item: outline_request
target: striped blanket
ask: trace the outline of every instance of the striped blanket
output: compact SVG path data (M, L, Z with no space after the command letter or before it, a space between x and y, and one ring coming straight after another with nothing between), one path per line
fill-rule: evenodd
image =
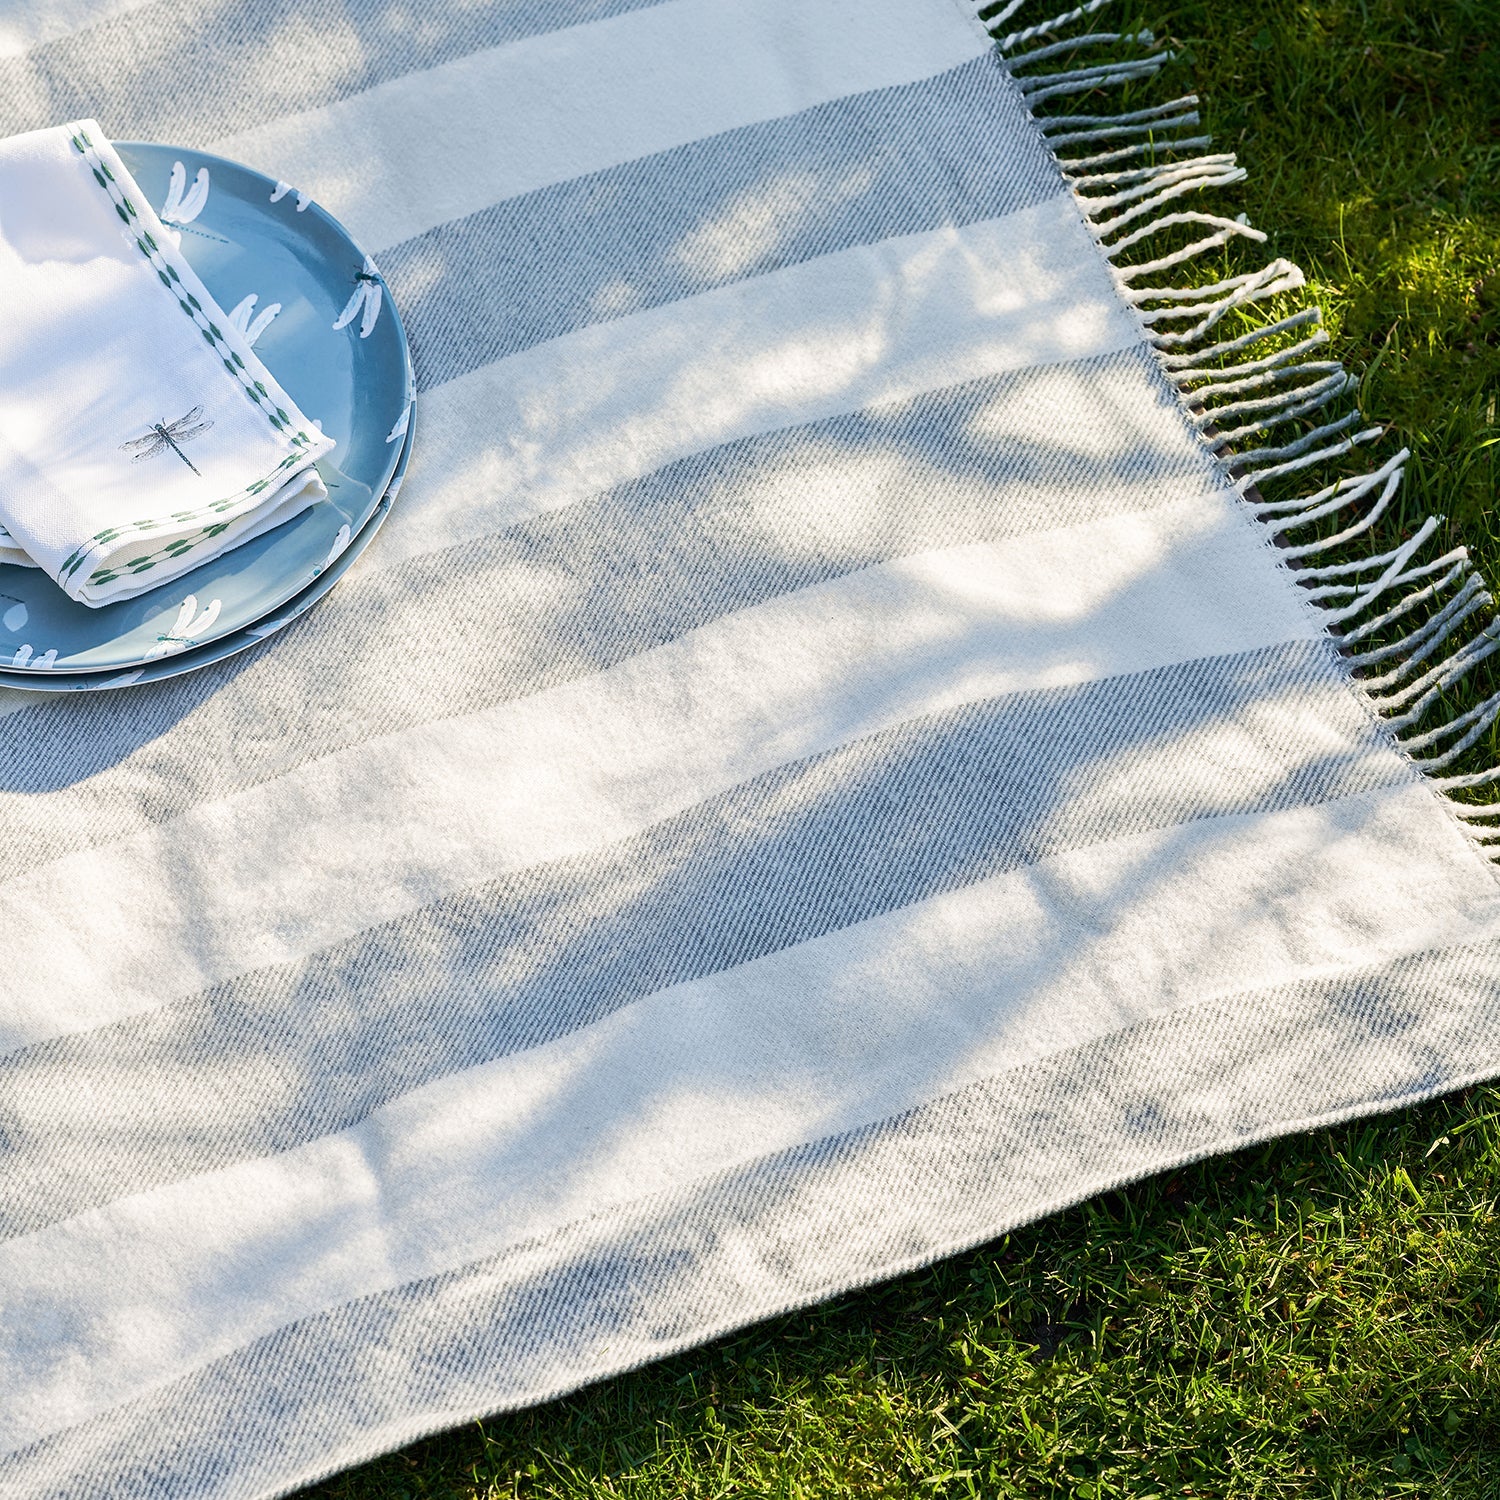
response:
M1306 314L1255 347L1246 309L1298 281L1280 261L1176 300L1136 272L1188 265L1192 246L1122 270L1119 247L1237 169L1223 156L1164 166L1139 153L1151 120L1191 129L1191 111L1065 115L1071 96L1152 71L1153 56L1047 74L1047 26L994 39L960 0L68 0L13 0L0 27L0 123L8 132L94 115L115 138L190 143L248 162L327 205L369 249L411 332L421 393L410 481L381 538L325 604L268 646L198 674L114 693L5 698L0 730L0 1496L267 1497L471 1416L532 1403L760 1318L918 1265L1167 1164L1439 1091L1500 1068L1500 899L1480 834L1452 799L1489 707L1432 730L1416 721L1494 636L1437 659L1451 629L1488 599L1463 557L1350 551L1399 478L1399 462L1288 501L1273 485L1369 435L1319 415L1348 380L1326 362L1287 394ZM1247 225L1177 212L1221 246ZM1253 472L1224 457L1273 429Z

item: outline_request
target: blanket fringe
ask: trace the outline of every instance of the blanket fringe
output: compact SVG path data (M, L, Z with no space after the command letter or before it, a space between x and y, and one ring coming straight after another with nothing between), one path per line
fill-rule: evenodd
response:
M1355 555L1395 502L1410 453L1405 448L1369 470L1283 496L1321 466L1337 464L1386 434L1354 408L1333 415L1361 382L1325 353L1330 339L1316 305L1283 312L1281 299L1306 287L1302 270L1285 259L1215 280L1191 280L1192 264L1236 242L1266 242L1243 214L1230 217L1181 204L1182 199L1245 180L1232 153L1212 151L1194 92L1150 106L1108 113L1036 113L1035 118L1147 338L1194 423L1307 597L1318 608L1355 684L1410 763L1444 794L1461 827L1484 857L1500 862L1500 803L1469 803L1454 795L1500 783L1500 766L1450 774L1500 724L1500 691L1461 711L1451 691L1500 649L1500 625L1489 588L1462 547L1424 561L1442 521L1430 516L1397 547L1377 555ZM1000 36L1000 29L1033 0L1002 0L978 11L1033 112L1049 101L1153 79L1175 55L1152 32L1091 30L1080 25L1113 2L1095 0ZM1238 332L1261 304L1277 304L1278 315ZM1313 423L1285 441L1269 436L1291 423ZM1058 71L1054 60L1081 56L1089 60ZM1187 285L1158 279L1187 268Z

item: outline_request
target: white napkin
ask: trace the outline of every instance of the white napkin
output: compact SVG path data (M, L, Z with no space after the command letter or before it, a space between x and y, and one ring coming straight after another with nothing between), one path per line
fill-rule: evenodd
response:
M335 443L304 417L201 284L95 122L87 121L0 140L0 561L29 562L46 570L73 599L93 607L141 594L284 521L327 493L311 464Z

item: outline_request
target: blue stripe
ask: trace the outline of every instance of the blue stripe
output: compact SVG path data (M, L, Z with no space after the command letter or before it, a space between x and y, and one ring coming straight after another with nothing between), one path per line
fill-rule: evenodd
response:
M381 268L409 331L420 384L429 389L506 356L590 324L633 313L828 253L905 234L999 217L1067 192L1066 183L1025 115L1025 105L995 56L984 55L938 77L852 96L788 117L748 126L511 199L433 229L382 254Z
M1220 814L1273 811L1405 782L1410 774L1345 687L1322 640L1195 662L1072 688L1003 697L916 721L764 775L603 851L526 870L361 934L307 961L239 977L183 1004L15 1053L0 1065L0 1238L13 1237L147 1186L287 1149L354 1124L397 1096L443 1075L553 1040L658 990L728 968L1069 849ZM1229 721L1254 738L1265 785L1212 798L1183 790L1178 768L1195 760L1200 731ZM1268 699L1294 705L1337 737L1339 749L1309 763L1300 748L1266 741L1244 710ZM48 1129L53 1092L61 1078L96 1101L88 1153ZM248 1086L225 1099L219 1080L241 1073ZM1135 795L1102 797L1126 779ZM157 1105L165 1093L174 1102L164 1121Z
M25 57L0 59L0 133L8 134L94 116L114 140L143 139L198 144L264 123L270 117L321 107L402 75L418 72L477 51L655 5L662 0L491 0L398 6L390 0L226 0L207 8L201 0L161 0L33 49Z

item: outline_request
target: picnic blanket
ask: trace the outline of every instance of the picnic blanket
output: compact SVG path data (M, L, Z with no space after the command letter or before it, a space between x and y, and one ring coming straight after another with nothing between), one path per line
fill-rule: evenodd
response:
M1191 195L1239 171L1195 144L1193 104L1093 95L1161 66L1148 37L1056 61L1076 18L992 13L993 36L960 0L70 0L19 0L0 34L0 122L8 133L94 116L114 138L189 143L250 163L329 207L364 244L411 331L421 395L409 480L384 533L327 602L266 646L195 674L116 692L5 698L0 741L0 1496L271 1497L443 1426L526 1404L947 1254L1169 1164L1428 1095L1500 1069L1500 901L1471 787L1493 704L1447 709L1462 672L1496 648L1484 590L1460 551L1432 559L1429 522L1383 553L1364 539L1400 480L1317 349L1316 312L1285 312L1295 267L1199 273L1258 231Z

